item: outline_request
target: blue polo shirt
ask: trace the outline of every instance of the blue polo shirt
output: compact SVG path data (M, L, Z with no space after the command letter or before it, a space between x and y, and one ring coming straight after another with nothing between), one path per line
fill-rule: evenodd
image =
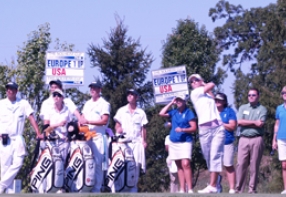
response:
M222 122L228 124L230 120L238 121L237 120L236 114L232 108L228 107L227 107L223 109L224 110L220 112L220 115ZM234 142L235 138L234 135L234 131L229 131L225 129L225 145L230 144L233 142Z
M190 121L196 118L195 117L194 113L188 108L185 108L185 110L181 113L176 109L168 111L169 116L170 116L172 123L172 127L170 133L170 140L173 142L190 142L192 141L192 137L191 133L181 132L177 132L176 133L175 128L179 127L182 128L190 128L189 121Z
M276 112L275 117L278 121L279 119L279 124L277 136L277 139L284 140L286 139L286 110L284 106L284 104L279 105L276 109Z

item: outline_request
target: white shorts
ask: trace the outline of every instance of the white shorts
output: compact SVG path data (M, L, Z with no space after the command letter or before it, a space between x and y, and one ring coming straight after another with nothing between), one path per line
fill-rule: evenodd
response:
M229 167L234 165L234 144L232 143L230 144L224 145L224 153L223 162L224 166Z
M191 161L192 153L192 142L174 142L170 141L169 146L169 159L172 160L190 159Z
M286 140L277 139L279 140L277 140L278 146L278 152L279 160L282 161L286 161Z

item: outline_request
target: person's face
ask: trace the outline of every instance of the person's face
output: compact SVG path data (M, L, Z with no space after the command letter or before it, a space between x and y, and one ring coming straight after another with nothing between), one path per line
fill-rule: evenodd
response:
M201 86L202 82L202 80L196 78L192 78L189 83L190 83L191 87L194 89Z
M184 107L186 102L180 98L176 98L175 100L175 104L176 104L178 108Z
M16 98L17 92L18 90L14 88L8 87L6 90L6 94L8 99L11 100L15 100Z
M248 93L248 99L249 103L254 104L258 103L259 99L259 95L258 95L257 91L253 90L250 90Z
M127 96L127 99L128 103L135 104L137 101L138 96L135 94L131 92L129 92Z
M90 93L92 98L99 98L100 97L101 89L102 88L96 87L90 87Z
M53 93L55 89L60 89L60 88L57 84L54 84L50 85L50 93Z
M63 96L60 94L56 92L54 92L53 95L54 102L57 104L59 104L63 102Z
M283 101L286 101L286 89L283 89L281 93L281 94Z
M215 99L215 103L218 109L219 108L223 108L225 103L225 101L217 99Z

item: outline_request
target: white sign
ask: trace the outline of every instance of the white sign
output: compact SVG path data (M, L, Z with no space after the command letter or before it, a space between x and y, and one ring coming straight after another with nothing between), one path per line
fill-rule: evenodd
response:
M48 85L51 80L57 80L57 79L61 80L64 86L72 86L72 87L85 85L84 84L84 66L85 68L84 59L84 52L47 52L46 57L46 85L47 83Z
M188 88L186 70L185 66L179 66L177 67L173 67L157 70L152 71L152 78L154 91L155 103L167 103L171 101L177 94L184 94L189 97L189 92Z

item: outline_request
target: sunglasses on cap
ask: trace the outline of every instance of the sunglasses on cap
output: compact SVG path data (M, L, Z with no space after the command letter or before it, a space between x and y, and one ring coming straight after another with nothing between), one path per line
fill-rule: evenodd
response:
M53 97L57 97L61 98L63 96L61 94L57 93L53 93Z

